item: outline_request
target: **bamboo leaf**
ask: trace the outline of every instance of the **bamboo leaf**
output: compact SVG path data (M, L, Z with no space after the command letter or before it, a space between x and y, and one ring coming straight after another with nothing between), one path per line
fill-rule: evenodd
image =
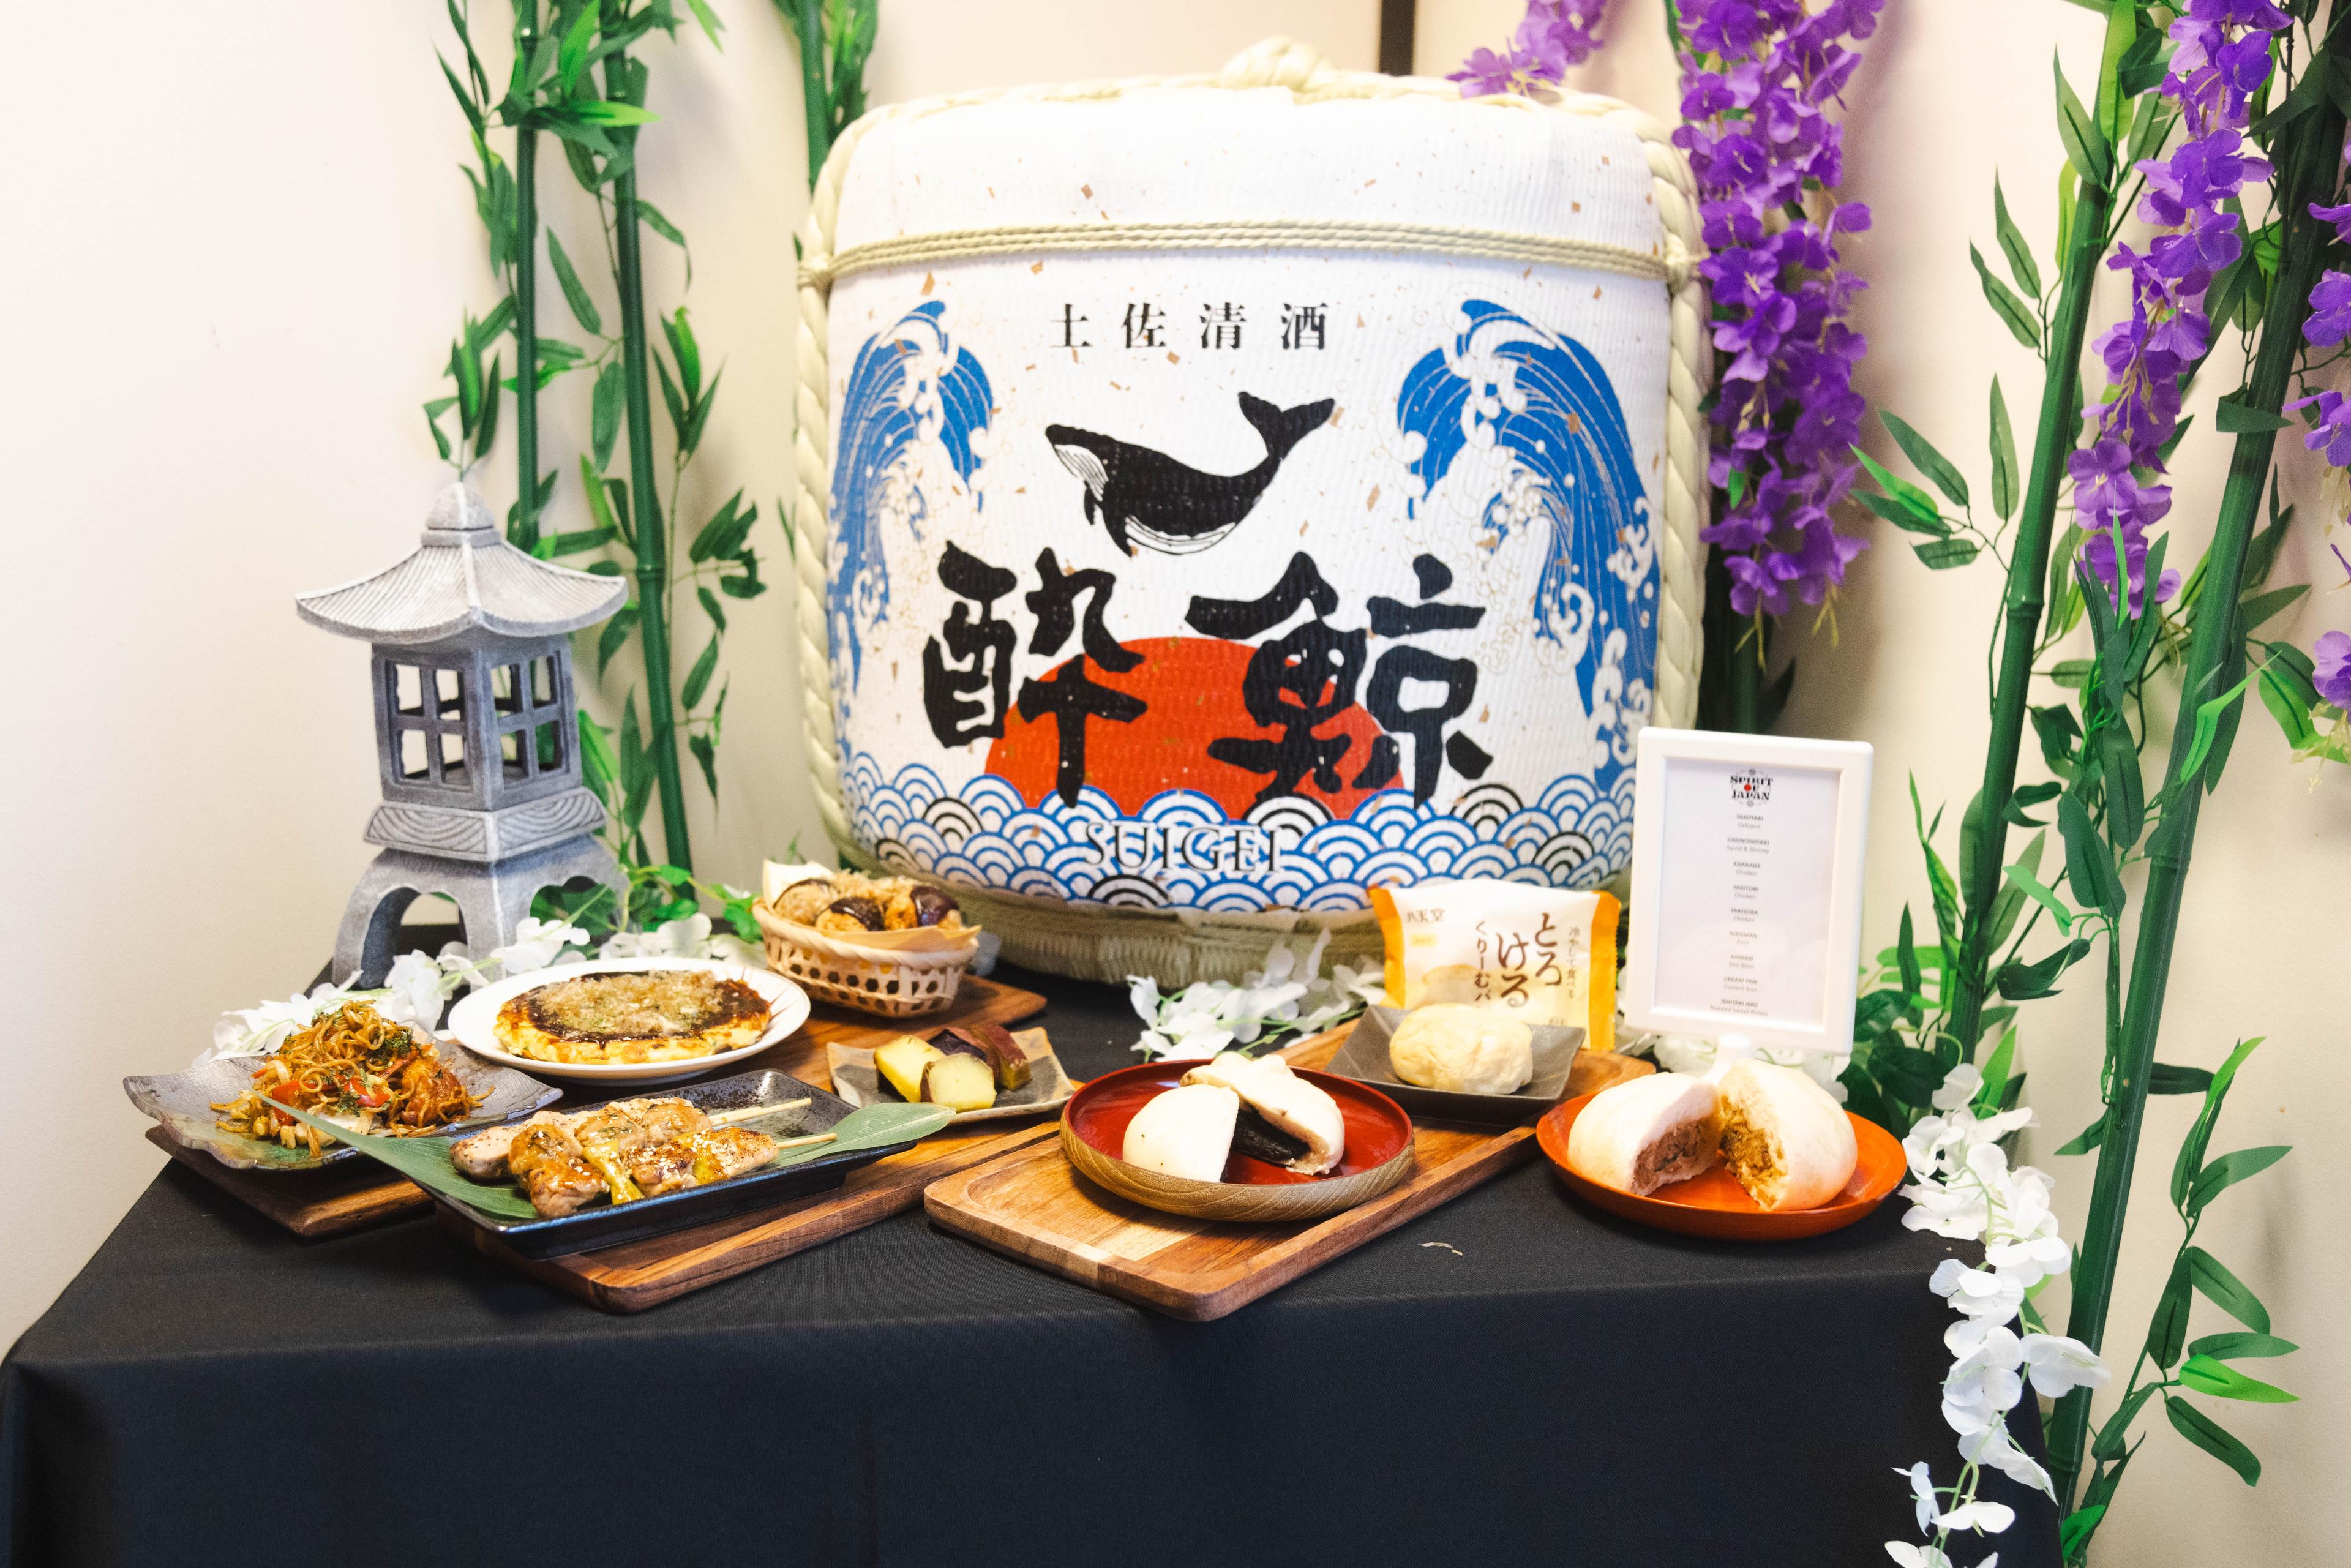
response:
M2009 263L2011 273L2023 295L2037 299L2043 291L2043 280L2031 248L2011 218L2004 198L2004 193L1996 173L1995 180L1995 221L1998 242Z
M612 806L611 789L618 779L618 765L611 747L611 733L583 709L579 711L578 721L583 781L609 810Z
M2258 1298L2210 1254L2199 1247L2190 1245L2183 1249L2183 1256L2195 1289L2256 1333L2268 1333L2271 1328L2269 1314Z
M2152 1063L2147 1092L2151 1094L2202 1094L2209 1089L2213 1074L2210 1070L2158 1061Z
M632 603L624 606L607 621L600 634L598 643L598 666L600 679L604 674L611 660L624 644L638 617L638 607Z
M2061 1559L2068 1563L2080 1560L2107 1511L2108 1504L2100 1503L2084 1506L2068 1514L2061 1523L2060 1535Z
M2180 1357L2192 1301L2192 1281L2185 1251L2175 1257L2174 1264L2151 1317L2145 1353L2157 1365L2168 1371Z
M717 797L718 789L715 768L716 744L708 735L698 732L688 737L688 749L700 768L708 792L715 800Z
M635 126L657 121L658 116L636 105L605 100L578 100L565 106L566 112L573 118L574 123L585 126Z
M2018 452L2010 415L1997 377L1991 381L1990 401L1992 509L2004 522L2012 517L2018 500Z
M2262 1463L2240 1440L2182 1399L2166 1396L2165 1410L2175 1428L2189 1440L2232 1469L2249 1485L2258 1484Z
M1936 915L1938 943L1947 950L1951 950L1960 933L1959 899L1957 883L1932 843L1932 830L1926 824L1914 778L1910 780L1910 791L1914 812L1914 828L1928 873L1933 908Z
M2044 884L2022 864L2009 864L2004 870L2004 879L2039 904L2053 916L2062 933L2070 936L2074 916L2072 910L2053 890Z
M2216 411L2216 425L2220 432L2228 434L2251 434L2291 428L2293 422L2278 413L2252 407L2243 402L2243 394L2240 392L2219 400Z
M615 531L608 528L599 528L591 529L561 533L546 538L543 559L565 555L580 553L599 548L616 537Z
M2109 141L2120 138L2126 116L2125 101L2119 92L2118 79L2121 64L2137 40L2137 0L2108 0L2107 20L2095 98L2095 122Z
M1909 907L1905 904L1898 930L1897 958L1899 970L1905 992L1913 997L1922 995L1924 988L1923 975L1915 943L1914 925Z
M2106 823L2109 838L2118 851L2126 851L2137 841L2145 825L2145 800L2138 752L2126 727L2118 721L2100 732L2100 748L2106 802Z
M1855 492L1857 498L1875 514L1904 530L1938 538L1949 537L1953 527L1938 514L1919 512L1909 503L1899 497L1865 491Z
M2260 1403L2298 1403L2298 1396L2274 1385L2249 1376L2218 1360L2202 1355L2192 1355L2180 1366L2179 1380L2192 1390L2215 1396Z
M2022 345L2037 352L2042 350L2042 335L2038 313L1991 272L1977 246L1970 243L1970 253L1986 299Z
M2093 1457L2104 1462L2112 1463L2123 1458L2126 1451L2130 1427L2148 1398L2159 1391L2159 1385L2150 1384L2133 1392L2102 1426L2092 1449Z
M2187 1207L2191 1218L2201 1211L2220 1193L2276 1163L2292 1151L2290 1145L2269 1145L2235 1151L2214 1159L2202 1169L2192 1186Z
M2268 1334L2242 1332L2230 1332L2200 1337L2187 1347L2191 1354L2220 1360L2266 1358L2294 1354L2300 1347L2294 1343Z
M495 441L500 410L501 388L498 360L494 355L484 388L482 410L474 442L475 453L477 459L489 452Z
M688 4L695 18L715 47L723 47L719 36L723 26L705 0L688 0Z
M2242 630L2250 634L2308 592L2310 584L2296 584L2273 591L2248 594L2240 601Z
M2001 966L1994 981L2001 995L2011 1002L2034 999L2053 994L2053 981L2089 951L2091 945L2087 939L2076 938L2035 962L2030 964L2019 962Z
M577 91L580 76L589 60L589 47L601 16L601 6L584 5L559 45L556 71L559 91L568 99Z
M2045 763L2061 778L2070 777L2076 742L2081 738L2081 732L2070 708L2061 705L2031 708L2031 718L2039 739Z
M690 409L671 373L667 361L656 353L653 358L664 403L672 422L678 446L682 454L691 450L684 437L690 416Z
M2181 760L2179 780L2183 783L2195 778L2213 747L2222 713L2240 702L2252 677L2248 675L2221 694L2200 704L2197 709L2190 746Z
M599 472L608 466L614 450L625 410L626 387L622 366L617 358L599 371L591 395L591 447L594 471ZM583 471L589 466L583 458Z
M555 230L551 226L545 231L550 264L568 305L579 325L589 334L601 336L602 329L601 314L578 275Z
M680 306L672 317L657 318L677 364L684 391L689 402L699 401L702 370L697 343L690 326L685 307Z
M2068 792L2058 803L2058 825L2066 848L2067 878L2074 901L2081 906L2095 909L2110 916L2119 915L2124 904L2124 895L2109 848L2091 821L2079 797Z
M682 450L689 454L697 449L710 413L715 405L716 396L724 374L723 368L712 380L696 402L681 443Z
M726 629L726 619L721 603L706 586L696 585L696 596L699 603L719 632L724 632Z
M1971 539L1951 538L1914 545L1914 553L1929 570L1941 570L1964 566L1972 561L1980 552L1980 546Z
M2080 1155L2095 1151L2103 1142L2107 1121L2106 1115L2103 1113L2079 1134L2054 1151L2058 1155Z
M2316 697L2314 690L2309 701L2303 700L2288 678L2273 666L2265 666L2258 672L2256 690L2292 747L2302 750L2318 737L2310 712Z
M681 692L681 706L689 710L698 703L716 670L720 646L720 636L714 634L688 673Z
M2247 549L2243 577L2247 591L2241 595L2241 602L2252 597L2251 591L2265 583L2277 560L2294 516L2294 507L2278 507L2275 479L2273 476L2270 504L2272 521L2252 539Z
M441 459L445 463L452 459L452 448L448 438L438 424L438 413L447 407L452 400L444 399L424 405L423 411L428 422L428 426Z
M2186 1206L2195 1176L2202 1168L2204 1155L2220 1109L2237 1071L2265 1037L2255 1037L2238 1042L2221 1066L2214 1071L2205 1093L2205 1102L2178 1154L2168 1192L2175 1207Z
M2060 135L2069 163L2085 182L2103 187L2109 183L2112 172L2111 150L2106 136L2066 81L2061 60L2053 56Z
M1887 411L1880 410L1878 417L1913 464L1954 504L1963 507L1969 504L1969 491L1963 476L1930 442L1906 422Z

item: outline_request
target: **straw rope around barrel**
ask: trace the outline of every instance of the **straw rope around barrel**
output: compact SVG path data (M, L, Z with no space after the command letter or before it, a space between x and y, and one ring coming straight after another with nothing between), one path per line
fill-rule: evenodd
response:
M1430 96L1465 102L1447 80L1339 70L1305 46L1278 37L1258 44L1213 74L1046 85L946 96L877 108L845 129L818 175L801 232L792 542L807 758L820 820L846 858L870 870L889 870L856 841L843 794L825 609L831 529L829 301L832 282L886 243L834 250L841 190L862 139L878 127L984 103L1106 101L1140 89L1287 89L1298 104ZM1701 645L1708 430L1702 404L1713 380L1707 291L1695 265L1703 254L1692 173L1666 126L1638 109L1600 95L1567 94L1549 105L1510 95L1466 101L1482 112L1574 113L1634 136L1646 154L1661 234L1658 256L1640 256L1667 289L1670 322L1661 527L1656 530L1661 578L1653 716L1662 725L1682 727L1695 719ZM1055 972L1115 980L1137 972L1176 985L1196 978L1238 978L1294 934L1331 931L1332 959L1361 959L1378 950L1378 935L1368 910L1337 916L1288 909L1247 915L1122 907L1074 909L995 891L957 888L957 897L1002 938L1007 958ZM1197 226L1244 232L1236 225Z

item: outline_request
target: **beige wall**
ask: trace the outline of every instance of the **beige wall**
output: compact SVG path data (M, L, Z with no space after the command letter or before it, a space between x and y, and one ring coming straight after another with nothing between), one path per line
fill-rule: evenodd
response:
M19 120L71 131L20 172L0 277L16 319L4 422L17 490L3 664L21 681L0 815L9 887L0 937L20 977L15 1027L0 1051L0 1136L15 1174L0 1336L39 1312L141 1188L155 1164L114 1081L185 1061L221 1008L289 989L315 967L367 852L357 837L373 792L359 650L299 625L289 595L396 558L441 477L416 414L460 305L487 303L490 287L456 163L463 137L432 61L439 8L245 4L153 15L97 49L68 11L28 16ZM2302 1354L2271 1365L2304 1404L2224 1412L2268 1466L2256 1493L2159 1427L2135 1468L2105 1556L2138 1563L2332 1560L2328 1460L2351 1416L2351 1348L2335 1328L2350 1276L2328 1191L2350 1072L2340 1038L2351 777L2288 767L2275 732L2253 716L2205 824L2163 1056L2210 1065L2240 1033L2272 1037L2241 1081L2223 1143L2294 1142L2294 1157L2223 1201L2201 1238L2262 1293ZM1849 254L1868 280L1865 390L1964 455L1981 451L1985 379L1999 371L2015 409L2032 405L2031 366L1978 302L1965 242L1989 239L1989 176L2003 170L2022 224L2045 243L2056 162L2045 62L2053 45L2086 74L2095 18L2046 0L1896 1L1853 89L1851 184L1879 223ZM766 5L720 0L729 47L657 49L645 187L694 237L697 330L730 369L693 509L742 483L767 507L789 485L790 250L802 166L792 58ZM1998 590L1988 570L1933 575L1885 538L1854 571L1835 644L1809 643L1791 729L1872 739L1882 753L1868 919L1877 937L1921 891L1897 799L1904 770L1957 813L1980 763L1981 646ZM1037 78L1207 68L1263 33L1290 32L1351 66L1372 61L1371 0L1091 6L885 0L875 99ZM721 812L697 820L704 864L735 877L815 821L801 774L785 601L773 594L738 620ZM2081 991L2028 1014L2039 1158L2093 1112L2098 1017ZM2158 1102L2116 1322L2142 1324L2172 1238L2160 1177L2189 1107ZM1618 0L1613 41L1581 83L1670 114L1675 99L1655 0ZM1516 20L1510 0L1422 0L1419 67L1439 71ZM2217 498L2221 470L2212 443L2190 438L2177 515L2193 535ZM2316 497L2280 571L2327 583ZM2298 641L2351 621L2351 601L2318 595L2282 628ZM2053 1160L2076 1226L2088 1162ZM89 114L87 96L102 71L120 112ZM674 298L679 270L659 255L657 296Z

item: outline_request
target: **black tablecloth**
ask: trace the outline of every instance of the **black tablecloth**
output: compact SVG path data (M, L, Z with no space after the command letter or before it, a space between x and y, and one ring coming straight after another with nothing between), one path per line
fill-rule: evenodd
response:
M9 1564L468 1563L1088 1564L1871 1564L1916 1532L1899 1466L1928 1458L1948 1482L1956 1464L1936 1397L1949 1312L1925 1281L1952 1245L1898 1227L1899 1201L1843 1233L1777 1248L1683 1241L1582 1207L1540 1161L1455 1201L1219 1322L1177 1323L933 1230L919 1210L632 1318L608 1317L463 1249L427 1220L305 1244L178 1166L168 1166L0 1370L0 1485ZM1074 1075L1122 1065L1137 1028L1119 990L1007 974L1053 997L1046 1023ZM2006 1568L2057 1563L2053 1509L2001 1484L2023 1516L1995 1545Z

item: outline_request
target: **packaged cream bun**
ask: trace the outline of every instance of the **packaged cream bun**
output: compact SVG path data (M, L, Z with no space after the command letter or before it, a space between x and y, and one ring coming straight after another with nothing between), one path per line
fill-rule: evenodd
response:
M1465 1093L1502 1095L1515 1092L1533 1077L1531 1028L1518 1019L1497 1009L1460 1004L1435 1003L1407 1014L1398 1025L1389 1043L1390 1066L1401 1081L1423 1087Z
M1387 1003L1408 1011L1432 1004L1461 1004L1499 1009L1528 1024L1583 1027L1589 1050L1613 1051L1617 900L1604 892L1564 890L1488 878L1368 890L1384 940Z
M1801 1070L1749 1059L1734 1062L1719 1080L1723 1155L1730 1172L1765 1210L1812 1208L1827 1202L1844 1189L1857 1165L1857 1145L1847 1113L1824 1089Z
M1128 1124L1122 1146L1122 1157L1126 1163L1170 1176L1206 1182L1219 1182L1230 1150L1241 1099L1231 1088L1203 1083L1177 1086L1145 1102Z
M1659 1073L1619 1083L1594 1095L1576 1117L1569 1136L1567 1162L1577 1174L1603 1186L1646 1197L1661 1186L1703 1174L1715 1161L1721 1134L1716 1086L1701 1077Z

